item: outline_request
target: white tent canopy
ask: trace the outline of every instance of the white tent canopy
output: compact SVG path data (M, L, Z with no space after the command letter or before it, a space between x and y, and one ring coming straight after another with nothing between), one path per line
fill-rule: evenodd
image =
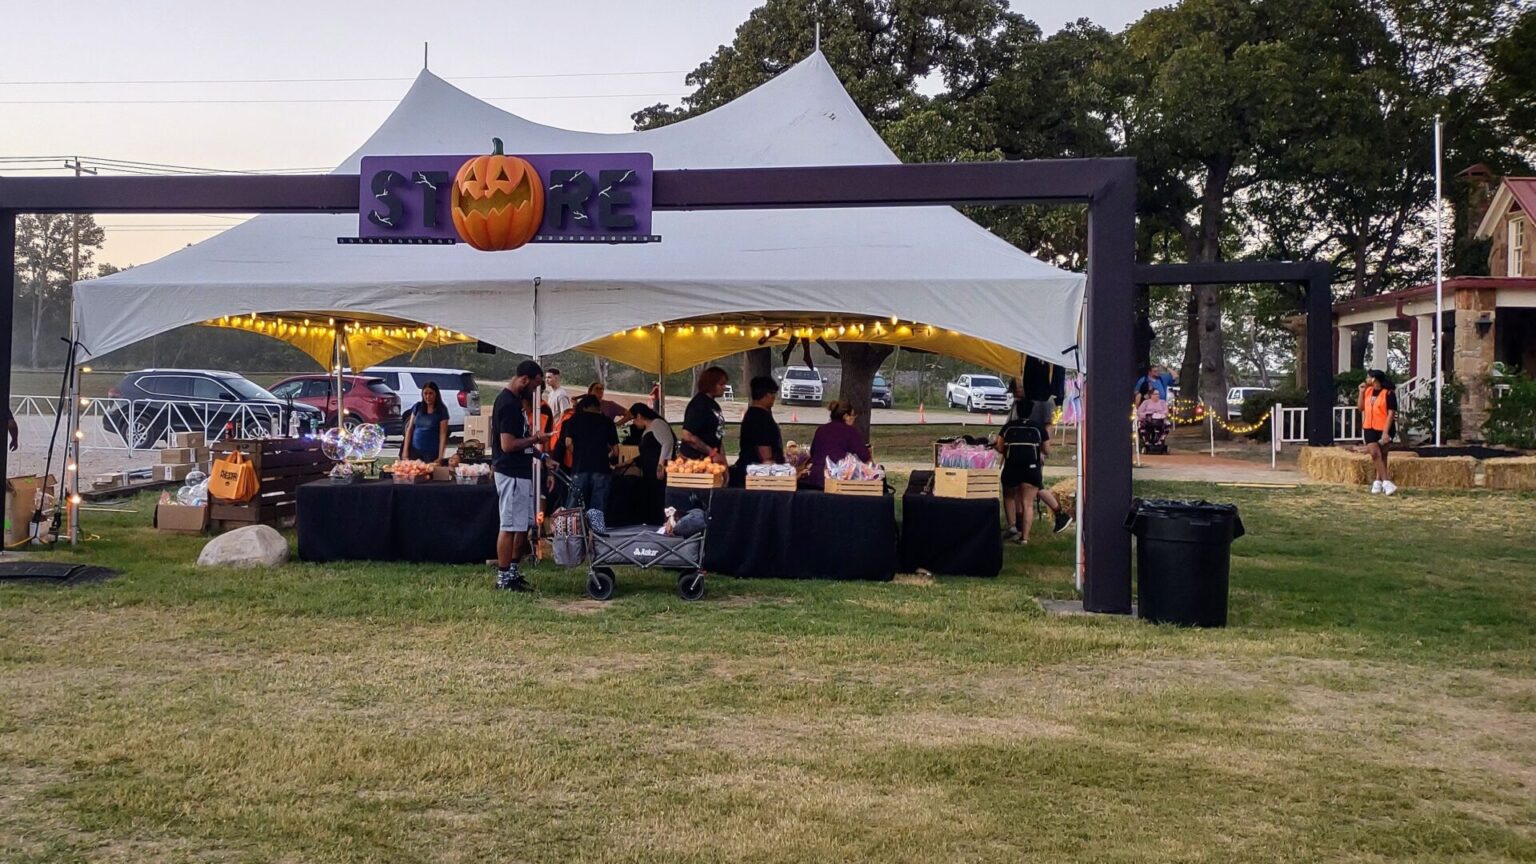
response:
M466 246L340 245L335 238L357 235L357 215L263 215L154 262L74 286L78 337L91 356L103 354L179 326L229 315L322 309L420 321L463 333L519 354L547 354L574 348L628 328L687 317L765 310L892 316L951 329L1052 361L1076 342L1085 278L1035 260L946 207L657 213L652 226L661 243L622 245L533 244L513 252L483 253ZM889 164L899 161L859 112L822 55L818 52L763 86L711 112L665 128L624 134L587 133L542 126L484 103L424 70L386 121L336 172L357 173L363 155L483 153L500 136L509 153L650 152L658 169Z

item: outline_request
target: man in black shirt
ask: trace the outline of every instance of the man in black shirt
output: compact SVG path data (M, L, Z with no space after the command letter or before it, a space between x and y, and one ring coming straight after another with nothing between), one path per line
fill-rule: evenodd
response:
M543 372L539 364L530 360L520 363L514 376L497 396L492 413L490 443L499 510L499 532L497 540L498 572L496 587L500 589L526 591L531 589L520 572L520 561L530 550L529 531L536 526L537 499L533 476L533 464L541 444L547 443L549 434L534 431L524 408L525 397L531 397L542 384Z
M781 464L785 460L781 430L771 414L780 388L772 378L764 376L752 378L750 385L751 402L741 421L740 434L741 449L739 457L731 473L732 485L744 485L746 466L754 464Z
M572 466L574 474L571 495L572 503L579 493L587 508L606 512L613 463L617 456L618 438L616 426L602 412L602 405L596 396L588 394L576 400L574 413L562 426L561 435L554 448L555 457L561 460L568 447L573 454Z

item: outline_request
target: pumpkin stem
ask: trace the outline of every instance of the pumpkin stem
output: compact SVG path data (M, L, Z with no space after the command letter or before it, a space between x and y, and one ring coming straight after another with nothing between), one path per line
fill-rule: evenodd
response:
M492 155L500 156L504 155L503 148L503 143L501 139L493 137L493 150Z

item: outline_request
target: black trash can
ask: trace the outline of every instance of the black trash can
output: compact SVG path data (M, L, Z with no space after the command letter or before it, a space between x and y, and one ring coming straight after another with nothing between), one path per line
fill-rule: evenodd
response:
M1125 525L1137 538L1138 616L1153 623L1168 623L1184 626L1217 627L1226 626L1231 542L1245 532L1236 506L1198 501L1134 500Z

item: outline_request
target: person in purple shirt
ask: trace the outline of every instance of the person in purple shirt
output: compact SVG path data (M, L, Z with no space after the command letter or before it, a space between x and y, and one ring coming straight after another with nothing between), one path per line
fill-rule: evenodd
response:
M811 445L809 470L805 482L807 487L820 488L824 485L825 463L829 459L835 462L852 453L865 462L872 461L871 450L854 424L857 416L856 408L846 403L835 401L828 406L831 420L816 429Z

